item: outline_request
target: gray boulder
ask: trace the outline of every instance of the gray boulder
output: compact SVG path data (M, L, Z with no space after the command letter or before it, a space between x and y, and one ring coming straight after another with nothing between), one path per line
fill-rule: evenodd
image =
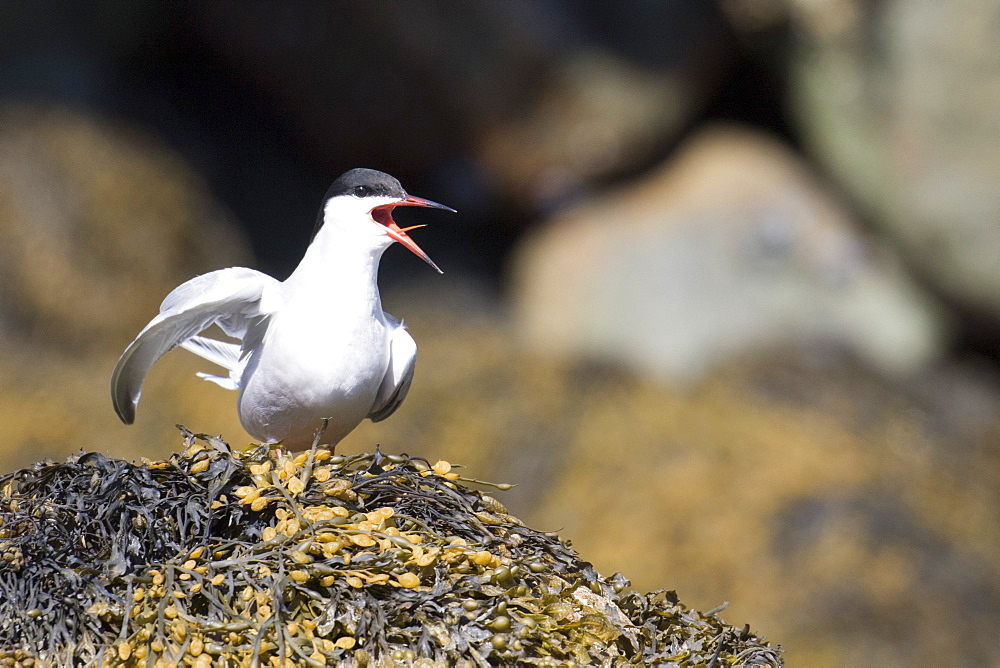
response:
M674 381L693 381L716 363L760 350L801 343L823 343L847 349L878 370L895 375L914 373L940 354L946 329L936 308L882 246L861 234L848 213L785 146L771 137L732 127L715 127L697 135L663 168L639 181L570 210L543 227L520 247L515 273L518 324L527 339L536 349L609 358Z
M1000 25L1000 3L971 0L941 3L895 0L875 3L852 0L826 3L787 1L798 41L792 69L793 112L811 151L867 209L873 222L898 239L909 258L940 291L959 303L1000 320L1000 43L996 26Z

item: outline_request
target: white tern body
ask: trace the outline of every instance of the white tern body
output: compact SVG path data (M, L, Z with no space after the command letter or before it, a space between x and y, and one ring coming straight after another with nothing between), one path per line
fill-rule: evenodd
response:
M321 213L315 236L297 269L283 282L255 270L239 267L210 272L184 283L166 297L158 314L124 352L112 376L112 396L116 410L124 422L132 423L145 376L158 358L172 347L181 346L228 370L228 376L197 374L226 388L240 391L237 404L240 421L249 434L264 443L282 442L284 446L295 450L308 447L325 418L329 423L322 442L335 444L367 417L376 422L391 415L405 398L413 376L417 347L401 323L383 311L376 280L381 255L396 240L435 266L391 217L391 209L399 205L446 207L406 194L393 177L371 170L351 170L334 183ZM201 331L217 323L227 335L241 340L240 345L199 336Z

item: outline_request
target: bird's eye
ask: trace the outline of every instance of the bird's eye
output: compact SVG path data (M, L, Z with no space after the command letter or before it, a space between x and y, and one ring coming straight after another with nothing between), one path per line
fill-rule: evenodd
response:
M354 187L353 192L354 196L361 198L365 197L369 195L369 190L366 186L361 185Z

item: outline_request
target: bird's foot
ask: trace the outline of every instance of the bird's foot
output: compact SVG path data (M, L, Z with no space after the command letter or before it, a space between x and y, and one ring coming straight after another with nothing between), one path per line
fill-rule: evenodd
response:
M275 459L279 458L286 452L282 447L282 441L278 441L276 442L262 444L269 448L270 452Z

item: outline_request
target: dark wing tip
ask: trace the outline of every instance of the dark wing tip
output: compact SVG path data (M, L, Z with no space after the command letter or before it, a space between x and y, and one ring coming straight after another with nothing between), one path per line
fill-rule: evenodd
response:
M134 424L136 409L135 403L126 399L122 400L114 390L112 394L114 408L117 415L124 424L129 425Z
M112 375L111 384L111 396L114 409L117 415L124 424L129 425L134 423L138 398L132 399L128 390L124 385L122 379L122 374L128 351L126 352L119 361Z

